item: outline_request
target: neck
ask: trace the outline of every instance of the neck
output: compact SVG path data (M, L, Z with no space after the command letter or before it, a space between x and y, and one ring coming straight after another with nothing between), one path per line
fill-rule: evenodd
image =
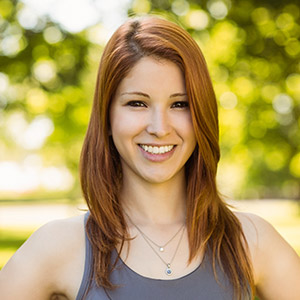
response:
M166 182L160 183L155 183L147 182L139 178L135 178L131 177L123 179L123 184L120 195L121 202L126 213L138 224L142 225L155 224L159 225L176 223L181 222L185 219L186 211L185 213L186 193L186 185L184 177L184 171L182 173Z

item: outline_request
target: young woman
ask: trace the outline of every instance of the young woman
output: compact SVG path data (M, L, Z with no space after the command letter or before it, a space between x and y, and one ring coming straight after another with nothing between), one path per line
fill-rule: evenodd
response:
M1 300L38 299L202 299L208 300L229 299L253 299L256 293L262 299L295 300L300 298L300 259L294 251L267 222L254 215L232 212L218 195L215 179L219 157L217 103L204 59L195 41L180 27L168 21L153 17L130 19L117 30L106 46L100 64L91 118L81 156L81 180L83 193L90 211L84 216L52 222L35 232L17 252L3 269L0 276L0 296Z

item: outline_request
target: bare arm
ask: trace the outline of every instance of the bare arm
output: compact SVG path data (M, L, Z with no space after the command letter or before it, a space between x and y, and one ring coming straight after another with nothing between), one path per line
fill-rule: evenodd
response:
M268 222L261 218L251 214L247 214L246 217L240 217L249 244L252 257L257 293L261 300L272 300L276 299L285 300L300 300L300 258L294 250Z
M300 259L296 252L292 248L279 234L271 225L262 219L258 218L257 223L256 223L259 229L258 242L258 263L260 264L258 281L257 284L257 289L259 297L266 300L270 299L295 300L300 299Z
M69 238L79 233L68 221L56 221L45 225L35 232L22 246L13 256L0 272L0 300L17 300L21 299L36 300L42 300L51 299L52 295L59 294L66 295L66 299L73 297L80 283L82 267L80 268L82 262L78 262L78 257L83 257L82 253L77 254L78 244L74 242L75 238ZM78 273L72 269L74 265L78 268ZM74 283L75 289L70 288ZM69 280L66 280L67 276Z

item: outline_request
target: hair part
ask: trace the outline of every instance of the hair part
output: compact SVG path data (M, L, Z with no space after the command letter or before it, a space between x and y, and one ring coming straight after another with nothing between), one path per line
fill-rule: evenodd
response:
M109 111L111 102L120 83L138 61L143 57L149 56L174 62L182 71L184 78L197 142L197 146L185 166L187 183L187 227L190 250L189 263L203 250L211 249L214 271L217 263L222 267L228 278L232 282L237 299L242 299L245 294L249 292L249 286L254 296L254 282L247 243L239 221L219 196L216 185L216 175L218 162L220 158L218 116L217 103L205 60L199 47L189 34L180 27L171 22L155 17L144 17L129 20L120 27L113 35L104 49L99 68L91 116L81 155L80 168L80 177L83 194L90 211L90 216L87 223L87 233L93 248L93 275L98 285L110 289L114 287L110 282L109 277L114 265L111 264L111 253L119 243L122 249L125 241L130 240L118 195L122 182L122 173L119 155L109 134Z

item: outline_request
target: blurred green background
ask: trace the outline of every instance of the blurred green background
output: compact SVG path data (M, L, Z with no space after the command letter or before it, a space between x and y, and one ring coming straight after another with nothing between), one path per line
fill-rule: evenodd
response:
M187 29L199 44L206 58L213 81L220 109L220 137L222 156L217 180L221 191L226 197L233 199L290 199L284 203L291 204L293 216L289 215L279 223L300 226L299 211L300 185L300 17L299 1L259 0L189 0L152 0L76 1L0 0L0 210L14 203L49 201L62 202L62 198L76 205L81 198L78 176L78 164L80 152L89 117L99 61L104 45L114 30L130 15L149 13L159 14L180 24ZM0 229L0 255L2 250L2 263L26 238L33 229L5 228ZM299 235L295 232L294 245L299 245Z

